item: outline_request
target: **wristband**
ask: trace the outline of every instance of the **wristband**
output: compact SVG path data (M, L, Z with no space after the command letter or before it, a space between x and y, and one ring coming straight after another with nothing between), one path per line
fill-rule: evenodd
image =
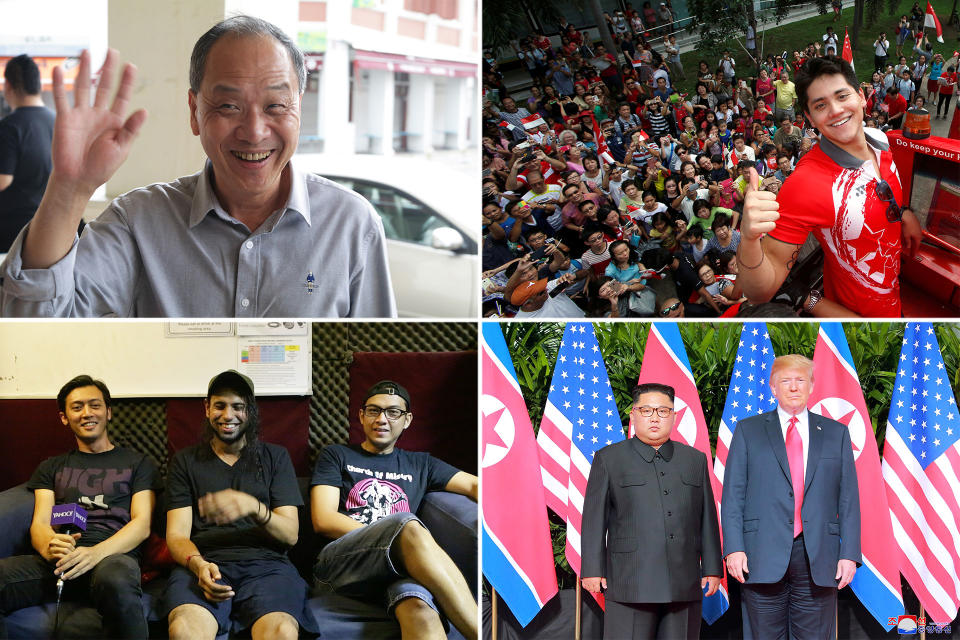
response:
M198 553L196 554L192 554L188 555L185 564L186 567L189 571L189 566L190 562L193 557L202 557L202 555Z
M261 526L266 526L272 518L272 512L266 504L258 501L257 515L256 522ZM259 515L259 505L262 503L266 511L265 519L261 521Z
M822 292L818 290L814 289L809 292L807 300L803 308L806 313L812 314L814 308L819 302L822 298Z
M765 253L761 252L761 260L756 265L752 266L748 266L743 263L740 259L739 253L737 256L739 267L749 270L753 270L758 268L762 264L765 257Z

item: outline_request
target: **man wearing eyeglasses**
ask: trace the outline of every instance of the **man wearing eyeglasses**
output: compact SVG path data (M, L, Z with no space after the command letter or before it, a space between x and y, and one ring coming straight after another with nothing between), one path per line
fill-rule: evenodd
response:
M446 638L440 611L467 638L477 638L477 605L461 572L414 514L427 491L445 490L478 499L478 478L425 453L404 451L394 445L413 420L408 391L394 381L382 380L368 389L358 415L366 439L359 445L329 445L319 455L311 482L311 513L314 530L328 540L319 555L314 570L317 588L355 597L381 598L385 607L397 617L403 637Z
M676 419L673 387L648 382L634 388L630 421L636 436L601 449L594 456L585 496L582 532L582 584L589 592L605 594L604 639L699 638L702 597L716 593L722 572L719 524L708 471L709 462L701 451L669 438Z
M738 256L739 282L752 303L766 302L777 292L796 260L808 234L813 233L824 250L824 291L811 291L804 302L804 311L819 316L899 317L901 313L899 278L902 250L911 256L919 246L921 235L920 223L906 203L888 141L882 133L862 126L866 101L850 64L836 57L810 59L797 75L797 92L804 115L821 134L820 143L803 156L778 194L759 190L757 174L753 170L745 199Z

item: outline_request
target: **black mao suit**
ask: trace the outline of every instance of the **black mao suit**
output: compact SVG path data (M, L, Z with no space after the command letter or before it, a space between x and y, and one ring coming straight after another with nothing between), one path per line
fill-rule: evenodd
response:
M680 603L681 614L695 627L683 633L698 636L702 594L701 577L723 575L719 527L706 456L692 447L669 439L657 450L634 437L598 450L592 464L584 502L582 533L582 577L606 577L607 613L605 617L605 638L630 638L636 629L611 628L611 612L618 603ZM678 611L677 606L646 607L655 616Z

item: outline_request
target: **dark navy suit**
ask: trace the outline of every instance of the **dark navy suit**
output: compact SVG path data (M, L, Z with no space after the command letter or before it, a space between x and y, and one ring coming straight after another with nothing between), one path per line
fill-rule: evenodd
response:
M773 585L793 581L797 567L804 573L803 579L813 591L825 587L823 606L832 610L816 612L825 620L833 620L836 605L837 567L840 558L861 564L859 492L849 430L839 422L808 412L808 449L801 514L803 526L801 536L794 540L794 500L786 447L778 413L774 411L740 421L734 432L725 469L721 510L724 556L740 551L746 553L749 572L744 587L746 592L756 585ZM756 630L762 636L777 637L764 621L764 627ZM748 606L745 592L744 622L748 627ZM770 591L757 586L758 591Z

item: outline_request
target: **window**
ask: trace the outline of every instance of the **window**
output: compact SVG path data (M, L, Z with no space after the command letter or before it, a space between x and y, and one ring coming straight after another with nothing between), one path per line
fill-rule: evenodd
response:
M385 184L362 180L327 175L326 177L355 191L370 201L382 219L387 239L400 240L430 246L433 229L451 225L438 214L425 204Z
M458 13L457 0L404 0L404 8L408 11L429 14L435 14L444 19L452 20L457 19Z

